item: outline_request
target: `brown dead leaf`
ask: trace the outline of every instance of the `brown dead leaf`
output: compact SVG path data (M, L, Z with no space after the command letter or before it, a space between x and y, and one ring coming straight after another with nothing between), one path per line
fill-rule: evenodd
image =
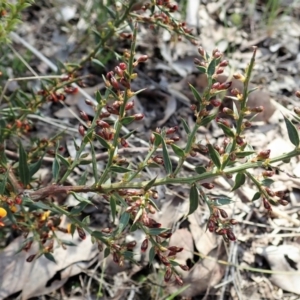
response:
M189 272L181 272L184 285L189 285L189 287L183 292L180 295L184 297L192 297L197 295L207 290L207 288L216 285L222 279L224 272L224 267L217 263L217 262L214 258L219 255L217 249L209 253L209 257L206 258L197 262ZM168 287L170 294L178 290L178 286L172 285Z
M299 273L300 265L300 249L299 245L281 245L279 246L270 246L263 248L258 248L257 253L263 256L268 262L271 268L274 272L271 277L271 281L276 285L284 290L300 295L300 271ZM291 274L286 273L291 271Z
M188 259L193 259L194 246L193 245L193 239L191 233L186 228L182 228L177 230L172 234L169 245L172 246L183 247L183 251L177 253L176 257L176 261L181 264L186 264Z
M189 227L194 240L195 245L197 250L202 254L206 255L213 250L213 249L217 247L217 239L215 234L210 232L204 228L202 228L197 220L198 218L195 217L196 213L193 214L188 216L188 219L190 223Z
M15 293L20 292L22 300L50 293L63 285L69 277L77 274L94 263L95 259L98 258L98 250L96 244L92 244L91 240L89 235L85 240L80 240L76 233L72 239L71 235L56 232L61 239L73 242L77 246L68 246L66 250L61 247L55 248L53 255L55 257L56 263L49 260L43 256L39 258L31 263L26 262L26 258L30 255L38 252L38 245L33 244L31 248L28 252L23 251L16 253L21 246L25 238L19 237L7 246L0 254L0 299L3 299ZM60 280L49 281L56 275L60 275Z

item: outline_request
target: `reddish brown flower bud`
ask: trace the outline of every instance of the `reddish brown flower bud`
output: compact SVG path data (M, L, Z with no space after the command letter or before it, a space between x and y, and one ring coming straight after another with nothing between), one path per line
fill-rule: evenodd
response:
M226 126L227 127L231 127L230 121L229 120L217 117L216 120L217 123L220 123Z
M219 65L220 67L224 67L228 66L228 61L226 60L224 60L220 62Z
M232 84L232 82L224 82L226 83L222 83L219 88L221 90L226 90L230 88Z
M172 4L168 5L168 7L171 13L177 11L178 9L178 5L176 4Z
M114 89L119 90L120 86L119 88L119 84L117 80L113 75L110 80L110 82Z
M210 218L208 222L207 227L210 232L214 232L215 230L215 226L216 228L215 223L215 221L214 220Z
M164 280L166 283L169 282L173 274L172 270L170 269L172 268L167 268L164 276Z
M218 82L214 82L216 83L212 84L211 89L214 89L219 90L221 84Z
M125 88L130 89L131 87L130 82L126 79L123 77L120 79L120 82Z
M148 60L148 56L147 55L143 55L141 56L137 59L138 64L139 63L142 62L146 62Z
M236 241L236 238L234 234L231 229L228 229L226 233L227 236L230 241Z
M210 183L203 183L201 184L204 188L209 189L213 189L214 188L214 184Z
M134 106L134 102L133 101L131 102L126 103L125 108L126 111L132 109Z
M234 78L243 82L244 82L245 78L242 74L238 73L237 73L233 75L233 79Z
M252 125L252 123L248 121L246 121L242 124L244 124L245 128L250 128Z
M236 139L236 141L239 146L243 146L245 143L243 139L244 138L242 138L239 136L237 136Z
M144 118L144 114L138 113L139 114L135 114L133 115L134 119L138 121L143 119Z
M231 152L233 153L230 153L229 158L231 161L235 161L237 156L236 157L236 153L235 152Z
M126 245L126 249L128 250L131 250L135 248L136 244L137 244L136 241L130 241L132 242L128 242Z
M202 60L201 62L198 58L194 58L194 64L198 66L201 66L202 64Z
M159 237L166 239L170 238L172 236L172 232L165 232L160 234L159 233Z
M218 58L221 57L222 54L221 53L218 49L214 49L212 53L212 55L214 58Z
M78 87L69 86L68 88L67 86L65 87L64 88L65 93L70 94L76 94L78 91Z
M154 157L153 156L153 161L158 164L163 165L164 163L163 157L158 155Z
M194 104L193 103L190 107L190 108L192 111L196 111L197 110L197 106Z
M109 105L107 105L106 108L107 110L110 114L119 115L119 111L113 107Z
M84 126L80 124L79 127L78 131L81 136L84 136L85 135L85 131Z
M123 70L118 66L117 65L114 69L115 73L119 76L122 77L123 75Z
M84 121L89 121L89 118L87 114L85 113L87 112L81 111L79 113L81 117Z
M82 228L78 227L76 227L78 234L80 238L80 239L84 240L86 238L86 234L84 230Z
M269 150L266 150L260 151L257 158L260 159L268 159L270 155L270 151L272 150L267 149Z
M181 277L176 274L175 275L175 280L176 284L180 285L181 287L183 284L183 279L182 281Z
M222 111L224 111L222 112L228 115L233 116L234 114L233 110L229 109L231 108L225 107L224 107Z
M173 126L175 127L170 127L170 128L166 130L166 134L169 135L174 133L178 130L178 126Z
M127 141L125 140L127 139L121 138L121 145L125 148L129 147L129 145Z
M210 99L210 104L215 107L219 107L222 103L219 99L212 99L211 101Z
M180 137L176 135L175 134L172 138L175 142L180 140Z
M250 111L256 113L260 113L264 111L264 107L262 106L256 106L258 107L250 108Z
M276 191L275 193L275 197L276 196L280 198L283 198L285 194L285 192L283 191Z
M110 81L110 79L114 76L114 72L113 71L109 71L106 75L106 79Z
M126 70L127 66L126 63L122 62L119 64L119 68L120 66L121 70L125 71L123 70Z
M110 113L107 111L103 112L101 112L100 117L101 118L106 118L110 116Z
M268 210L272 210L271 206L268 200L264 198L263 197L263 202L264 208Z
M201 57L205 58L206 54L205 49L204 51L203 47L200 46L198 49L198 53L199 53Z
M270 188L266 187L265 188L266 193L267 192L269 196L274 197L275 196L275 192L273 192Z
M226 235L227 233L227 229L225 228L221 228L219 229L218 229L214 232L218 235Z
M285 206L289 204L289 202L288 201L284 199L280 199L279 201L278 199L278 203L282 205L283 206Z
M30 255L26 260L28 262L32 262L36 256L36 254L32 254L34 255Z
M228 216L227 212L223 209L219 209L219 211L220 215L224 218L228 218Z
M19 195L15 197L15 204L19 205L23 202L22 201L21 195L20 197Z
M224 68L221 67L217 69L216 72L217 75L222 74L224 72Z
M294 111L299 117L300 113L300 107L295 107L294 110Z
M119 264L120 260L120 257L118 253L114 252L113 255L113 261L118 264Z
M238 224L238 221L234 219L230 219L229 221L231 225L235 225Z
M240 95L240 91L236 88L233 89L229 92L234 96L236 96Z
M110 125L106 122L102 120L97 120L96 123L97 125L103 128L110 128Z
M159 258L162 263L166 266L169 266L170 264L169 260L164 256L163 255L159 255Z
M159 228L163 225L162 224L155 221L154 219L150 218L149 219L149 223L148 227L151 228Z
M182 251L183 249L183 247L171 246L169 246L168 249L169 251L177 253Z
M186 265L179 265L181 269L185 271L189 271L190 268Z
M147 250L148 246L148 239L146 239L142 242L141 247L141 251L144 252Z
M297 98L300 98L300 91L296 91L295 94Z

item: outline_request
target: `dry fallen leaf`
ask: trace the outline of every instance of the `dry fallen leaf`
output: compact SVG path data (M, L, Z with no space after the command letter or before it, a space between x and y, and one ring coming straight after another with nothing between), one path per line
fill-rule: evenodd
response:
M55 257L56 263L49 260L43 256L30 263L26 261L29 256L38 252L38 245L33 244L31 248L28 252L23 251L16 253L21 246L25 238L19 237L7 246L0 254L0 299L3 299L15 293L20 292L22 300L50 293L63 285L67 281L69 277L78 274L84 269L88 268L98 257L99 252L96 244L92 244L90 236L81 241L76 233L72 239L72 235L57 232L57 235L64 240L73 242L76 246L68 246L65 251L62 247L54 248L53 256ZM59 279L51 280L56 275Z
M271 268L274 273L271 277L271 281L276 285L282 289L300 295L300 249L299 245L282 245L278 246L270 246L263 248L258 248L256 252L264 257L268 262ZM286 273L291 271L291 274Z

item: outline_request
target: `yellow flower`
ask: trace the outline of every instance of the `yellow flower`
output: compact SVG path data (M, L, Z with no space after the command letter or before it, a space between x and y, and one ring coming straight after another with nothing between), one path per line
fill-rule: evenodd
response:
M0 219L6 217L7 213L7 212L4 208L0 207Z
M41 215L40 219L41 221L45 221L49 216L51 212L49 210L45 212Z
M15 213L17 211L17 207L15 205L12 205L11 207L10 205L10 209L12 213Z

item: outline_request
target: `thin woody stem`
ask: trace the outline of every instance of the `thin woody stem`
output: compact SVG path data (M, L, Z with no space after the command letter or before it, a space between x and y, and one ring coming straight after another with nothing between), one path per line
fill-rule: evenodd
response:
M67 186L53 185L46 187L40 189L35 191L31 190L25 190L23 195L27 195L34 201L39 201L51 196L63 193L78 192L95 192L102 193L106 194L112 191L131 188L134 189L142 189L149 184L149 181L144 181L140 182L121 182L109 184L105 184L97 186ZM157 186L171 184L190 184L212 178L222 175L232 174L254 168L270 166L273 163L291 158L300 154L300 149L296 149L288 153L281 155L269 160L267 165L265 161L261 161L249 162L220 171L215 172L214 170L212 171L190 177L166 178L157 179L152 186Z

